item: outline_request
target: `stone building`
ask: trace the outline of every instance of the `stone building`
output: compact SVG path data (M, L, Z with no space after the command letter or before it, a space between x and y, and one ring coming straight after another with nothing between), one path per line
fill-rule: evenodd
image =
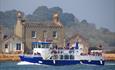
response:
M47 22L30 22L23 19L23 13L19 12L17 14L17 21L15 29L15 35L20 38L23 39L24 43L24 47L25 47L24 49L29 51L30 50L32 49L32 42L35 41L48 41L53 43L59 47L64 47L64 28L60 21L59 16L59 14L58 13L54 13L53 18L52 16L52 21L50 22L45 21Z
M32 50L32 42L45 41L51 42L58 46L59 47L63 48L66 47L66 40L65 38L64 40L65 35L64 31L64 27L60 21L59 15L58 13L54 13L52 19L52 21L48 22L49 21L39 22L31 22L24 19L24 14L22 12L18 11L17 14L17 22L14 30L15 30L14 32L15 36L19 38L23 41L24 45L24 49L26 52ZM83 37L77 33L78 34L76 34L69 38L67 38L68 41L69 39L70 45L71 47L75 42L79 42L80 44L81 46L82 44L82 49L83 53L88 53L88 47L89 45L87 40Z
M3 38L3 28L0 24L0 54L2 50L2 46Z
M2 53L23 53L24 51L24 46L23 41L19 38L15 36L11 36L13 37L8 37L3 40L2 47Z
M73 44L77 42L78 42L80 47L79 48L81 49L82 53L87 54L88 53L88 49L89 45L88 40L83 37L83 36L78 33L77 33L71 37L67 39L70 44L70 46L71 48Z

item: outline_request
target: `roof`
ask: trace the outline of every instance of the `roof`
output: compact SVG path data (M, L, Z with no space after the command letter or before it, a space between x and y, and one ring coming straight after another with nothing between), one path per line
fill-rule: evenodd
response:
M49 42L32 42L32 44L52 44Z
M50 22L51 21L38 22L26 21L25 24L25 26L32 26L36 27L37 26L50 27L63 27L63 26L60 22L56 23Z
M71 39L75 39L78 35L81 39L86 40L87 40L87 39L83 37L83 36L78 33L76 33L76 34L69 38L68 37L69 41Z
M14 36L9 36L2 41L8 41L8 40L17 38L17 39L22 41L22 39L17 36L13 35Z

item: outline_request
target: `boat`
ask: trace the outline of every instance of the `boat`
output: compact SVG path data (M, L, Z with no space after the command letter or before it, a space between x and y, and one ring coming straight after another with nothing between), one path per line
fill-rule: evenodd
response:
M37 64L52 65L57 66L68 65L83 64L87 64L100 65L104 65L104 60L102 56L102 54L95 55L93 54L94 55L90 54L82 54L81 49L80 49L78 44L80 43L76 43L75 42L74 47L68 49L66 48L58 48L58 47L53 45L53 43L49 42L32 42L33 54L29 55L27 55L23 54L19 56L21 60L21 61L33 63Z

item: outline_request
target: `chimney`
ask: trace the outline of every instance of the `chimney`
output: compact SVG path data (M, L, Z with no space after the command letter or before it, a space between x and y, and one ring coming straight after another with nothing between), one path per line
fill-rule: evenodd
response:
M59 21L59 14L57 12L53 14L53 23L55 24L59 23L60 19Z
M16 14L17 18L17 22L20 22L20 24L23 18L23 14L24 15L21 11L17 11L17 16Z

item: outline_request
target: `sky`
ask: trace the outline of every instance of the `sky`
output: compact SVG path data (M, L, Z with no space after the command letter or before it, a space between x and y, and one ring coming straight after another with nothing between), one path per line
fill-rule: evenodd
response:
M95 24L98 28L100 27L104 27L109 29L114 32L115 32L115 0L0 0L0 11L6 11L14 9L23 11L26 14L32 14L35 9L40 6L47 6L49 8L54 7L58 7L62 8L64 12L66 12L73 13L80 21L84 19L88 21L90 23L91 23Z

